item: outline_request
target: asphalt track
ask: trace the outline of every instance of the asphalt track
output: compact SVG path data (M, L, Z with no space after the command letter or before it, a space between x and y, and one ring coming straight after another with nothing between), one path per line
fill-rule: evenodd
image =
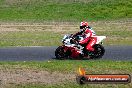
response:
M50 60L55 58L54 53L54 52L57 47L53 46L55 47L48 47L44 46L46 47L12 47L4 48L0 48L0 61L39 61ZM131 60L132 62L132 46L105 46L105 51L106 49L105 55L100 59L115 60Z

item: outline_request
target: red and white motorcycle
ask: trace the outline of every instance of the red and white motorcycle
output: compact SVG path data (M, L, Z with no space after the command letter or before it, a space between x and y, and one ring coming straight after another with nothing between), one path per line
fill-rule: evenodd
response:
M107 37L105 36L95 36L93 37L97 37L97 41L95 45L93 47L95 50L92 52L85 49L85 48L88 43L86 44L80 45L76 43L76 40L82 40L83 38L84 37L80 36L79 35L74 38L67 34L66 36L65 34L62 40L63 45L59 46L55 51L55 53L56 59L60 59L75 58L84 58L93 59L102 58L103 54L104 56L105 50L103 46L102 45L102 41Z

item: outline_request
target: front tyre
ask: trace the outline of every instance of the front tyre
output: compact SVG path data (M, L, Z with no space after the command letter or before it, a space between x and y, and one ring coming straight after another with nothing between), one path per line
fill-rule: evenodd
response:
M56 49L55 53L56 59L64 59L65 57L64 47L60 46Z
M98 44L94 45L94 50L95 48L94 53L92 57L93 58L102 58L103 54L104 56L105 51L104 47L102 45Z

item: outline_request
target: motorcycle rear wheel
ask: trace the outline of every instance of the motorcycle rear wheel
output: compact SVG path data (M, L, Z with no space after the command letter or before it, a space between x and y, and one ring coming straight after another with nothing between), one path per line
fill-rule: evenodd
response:
M102 58L103 54L104 56L105 51L104 47L100 44L98 44L94 45L94 47L95 51L94 51L92 56L89 57L92 59L97 59Z
M63 60L65 58L65 54L64 49L62 46L59 46L55 51L56 60L57 59Z

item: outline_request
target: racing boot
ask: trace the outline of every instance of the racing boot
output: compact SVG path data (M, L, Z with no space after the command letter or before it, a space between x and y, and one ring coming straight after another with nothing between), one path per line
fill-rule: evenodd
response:
M79 51L80 54L83 55L84 55L83 49L85 48L80 45L77 46L77 47Z

